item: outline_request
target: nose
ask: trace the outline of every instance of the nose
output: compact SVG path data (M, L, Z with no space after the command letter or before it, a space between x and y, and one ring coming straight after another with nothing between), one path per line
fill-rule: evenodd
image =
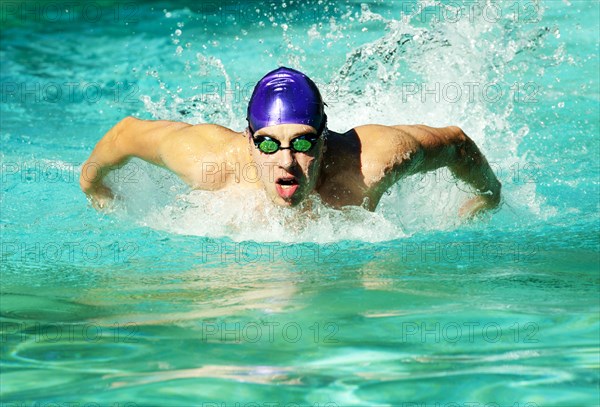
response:
M295 158L294 153L290 150L292 149L281 149L280 152L278 159L278 164L281 168L285 169L289 169L293 167L294 166L296 161Z

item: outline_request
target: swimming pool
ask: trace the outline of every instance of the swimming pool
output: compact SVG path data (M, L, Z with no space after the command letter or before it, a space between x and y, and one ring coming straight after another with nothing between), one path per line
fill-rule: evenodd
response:
M1 81L1 123L2 353L1 404L8 406L167 406L387 405L402 406L585 406L598 404L599 366L599 66L598 57L599 3L586 1L424 2L278 1L269 6L256 2L225 1L185 7L174 1L2 2ZM335 211L314 200L313 216L298 216L297 212L255 205L263 197L189 191L174 176L136 160L109 176L120 198L113 213L95 212L77 186L79 171L98 139L124 116L219 123L240 131L244 127L245 105L256 80L279 64L302 69L322 87L331 129L341 131L363 123L459 125L479 144L503 182L503 205L498 212L470 224L459 221L455 213L469 192L445 171L412 177L395 186L373 214L356 207Z

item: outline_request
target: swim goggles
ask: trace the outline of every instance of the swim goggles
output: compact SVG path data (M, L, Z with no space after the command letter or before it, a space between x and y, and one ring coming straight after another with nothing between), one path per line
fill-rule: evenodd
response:
M280 141L267 136L261 136L253 137L253 141L256 147L262 152L266 154L273 154L280 150L289 149L295 152L305 153L311 150L317 143L319 136L312 134L298 136L290 141L290 147L281 147Z

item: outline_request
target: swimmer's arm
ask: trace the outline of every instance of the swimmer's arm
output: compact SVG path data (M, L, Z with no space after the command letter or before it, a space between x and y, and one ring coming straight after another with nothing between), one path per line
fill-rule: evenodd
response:
M470 218L483 211L496 208L500 204L501 192L501 184L494 173L485 157L481 152L473 140L468 137L460 128L454 126L443 128L433 128L425 126L412 126L411 136L417 141L422 155L411 172L420 172L431 171L441 167L448 167L454 176L474 188L477 194L463 205L459 210L459 216Z
M197 135L203 131L194 129L193 134L185 134L186 130L209 125L202 125L194 126L185 123L166 121L151 121L141 120L131 117L126 117L105 134L96 146L87 161L83 164L80 179L80 186L96 208L102 208L108 204L114 196L112 192L102 181L110 171L122 166L132 157L136 157L158 166L166 168L174 172L189 184L194 177L190 172L195 168L193 151L197 151L192 145L199 142Z

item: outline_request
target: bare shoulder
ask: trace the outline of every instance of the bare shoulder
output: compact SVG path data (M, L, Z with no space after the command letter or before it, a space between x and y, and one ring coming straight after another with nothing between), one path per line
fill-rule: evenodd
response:
M118 126L121 126L131 131L146 132L165 130L175 130L180 128L192 126L191 125L183 122L172 121L166 120L148 120L140 119L132 116L128 116L119 122Z
M199 124L187 127L180 128L169 137L162 146L160 151L161 157L166 166L177 174L192 187L203 189L219 189L225 186L229 181L228 177L222 176L208 179L205 174L209 169L222 168L242 160L247 143L243 133L235 132L223 126L212 124Z
M467 137L462 130L456 126L440 127L438 128L419 124L417 125L395 125L391 126L377 125L368 125L356 127L355 130L365 151L373 150L376 154L382 154L385 158L398 153L405 154L413 154L420 150L430 152L451 145L455 145L465 141Z
M374 124L359 126L353 129L357 134L363 148L372 149L370 148L378 149L382 147L386 149L390 149L390 146L404 145L409 148L412 144L416 145L414 137L413 138L414 132L413 126L390 126Z
M122 131L126 131L137 136L136 138L161 138L164 142L174 140L178 142L193 143L200 142L209 144L213 144L221 142L225 139L232 141L239 138L240 134L220 125L212 124L202 124L194 125L183 122L164 120L144 120L135 118L130 116L122 120L117 126Z
M212 124L202 124L194 125L181 122L160 120L156 121L141 120L133 118L126 118L118 126L122 126L123 132L132 135L124 138L130 144L128 148L132 156L136 156L167 168L175 173L191 186L196 188L217 189L223 187L227 180L223 178L210 181L205 180L203 174L207 165L218 166L239 160L243 148L247 143L242 133L235 132L223 126Z
M464 133L461 128L454 126L441 127L437 128L420 124L418 125L402 125L392 126L392 127L409 135L425 148L440 144L447 144L455 142L458 139L465 137Z
M412 172L434 151L452 143L458 137L464 134L460 128L454 126L438 128L422 125L399 125L389 126L372 124L353 128L360 142L362 167L363 174L367 183L377 183L388 174L407 174Z
M413 157L418 153L420 146L418 140L414 135L414 129L410 126L392 126L376 125L372 124L357 127L354 129L360 142L363 165L374 167L373 169L378 173L378 168L383 166L386 170L395 163L402 161L406 161Z
M214 124L200 124L194 125L180 126L174 129L165 144L165 149L178 149L182 150L189 149L198 150L207 153L217 154L226 151L223 146L235 146L244 144L244 138L241 133L235 132L228 128Z

